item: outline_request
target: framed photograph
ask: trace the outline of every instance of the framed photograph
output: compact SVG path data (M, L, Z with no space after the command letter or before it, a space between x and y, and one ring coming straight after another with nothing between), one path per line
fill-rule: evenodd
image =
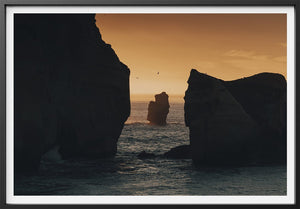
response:
M299 23L296 18L297 1L201 1L134 1L110 2L105 0L97 1L25 1L1 2L1 135L1 207L8 208L32 205L51 207L106 205L190 205L224 207L224 205L295 207L296 203L296 87L296 30Z

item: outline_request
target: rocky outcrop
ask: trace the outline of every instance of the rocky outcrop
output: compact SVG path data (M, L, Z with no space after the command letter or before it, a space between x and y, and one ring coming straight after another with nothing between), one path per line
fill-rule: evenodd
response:
M156 157L156 155L152 153L149 153L143 150L143 151L138 154L137 156L139 159L143 159L154 158Z
M150 121L150 124L157 125L166 125L167 114L169 113L169 109L170 105L169 106L168 95L165 93L167 92L163 92L160 94L155 95L155 101L150 101L149 105L148 106L148 113L147 120Z
M193 163L200 165L228 165L243 164L255 162L262 163L285 162L286 150L286 88L286 82L283 76L277 74L265 73L234 81L223 81L199 72L192 70L188 81L189 86L185 95L185 122L190 130L190 140Z
M230 92L243 107L243 108L255 121L258 125L261 139L259 142L261 151L259 157L261 161L271 162L286 161L287 125L287 84L283 75L271 73L262 73L250 77L236 80L223 82L223 83Z
M95 15L85 14L76 15L68 14L16 14L14 18L14 85L15 106L14 113L14 123L15 167L16 171L32 171L38 168L41 155L58 143L60 147L59 153L65 158L77 156L90 157L102 157L113 156L117 150L117 142L124 124L130 113L129 86L129 76L130 72L127 66L120 62L110 45L105 43L102 39L98 29L95 24Z
M190 145L181 145L176 147L175 147L168 151L169 152L164 153L164 157L174 159L190 159L192 158L191 147Z

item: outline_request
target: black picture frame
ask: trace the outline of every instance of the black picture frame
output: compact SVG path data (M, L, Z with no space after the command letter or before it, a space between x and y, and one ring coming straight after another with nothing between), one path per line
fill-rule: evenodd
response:
M299 58L299 53L296 53L300 43L296 36L299 34L300 15L296 15L300 4L299 0L1 0L0 11L0 26L1 30L0 37L0 46L1 50L0 63L1 67L0 74L0 93L1 97L0 104L0 132L1 136L0 145L0 160L1 164L0 179L0 208L94 208L98 207L105 208L116 208L120 207L125 208L140 208L141 205L10 205L6 203L6 95L6 15L6 8L9 6L293 6L295 9L295 62L295 68L297 69L297 61ZM191 207L210 208L231 208L235 207L252 208L299 208L299 180L296 179L295 184L295 197L296 203L293 205L188 205L143 205L146 208L160 206L158 207L179 208ZM299 169L298 162L297 150L299 150L299 143L296 143L295 152L296 158L295 169L297 174ZM295 110L296 115L295 120L295 135L297 140L297 129L300 128L297 124L297 117L299 113ZM295 93L295 108L299 102L299 96L297 99L297 93ZM295 81L299 80L299 73L295 70L295 75ZM299 92L299 83L295 82L295 88L296 92Z

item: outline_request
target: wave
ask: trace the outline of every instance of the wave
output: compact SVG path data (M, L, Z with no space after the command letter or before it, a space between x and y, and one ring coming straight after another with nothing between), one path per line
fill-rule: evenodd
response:
M150 125L150 124L149 122L141 121L131 121L129 122L125 122L125 125ZM167 122L167 126L170 125L185 125L185 124L184 122L170 121L172 122Z
M175 122L170 121L172 122L167 122L167 124L171 124L180 125L186 125L184 124L186 123L182 122L173 121Z
M148 122L140 122L134 121L136 122L125 122L125 125L147 125L150 123Z

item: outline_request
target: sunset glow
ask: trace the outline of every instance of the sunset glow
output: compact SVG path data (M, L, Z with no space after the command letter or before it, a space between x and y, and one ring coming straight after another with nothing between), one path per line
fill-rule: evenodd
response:
M231 80L249 76L262 72L269 72L280 73L286 77L287 68L286 59L286 14L280 14L159 14L96 14L96 20L104 41L112 45L121 61L131 69L130 84L131 98L138 98L137 95L146 94L152 95L165 91L171 95L178 95L181 99L186 89L190 70L194 68L203 73L225 80Z

